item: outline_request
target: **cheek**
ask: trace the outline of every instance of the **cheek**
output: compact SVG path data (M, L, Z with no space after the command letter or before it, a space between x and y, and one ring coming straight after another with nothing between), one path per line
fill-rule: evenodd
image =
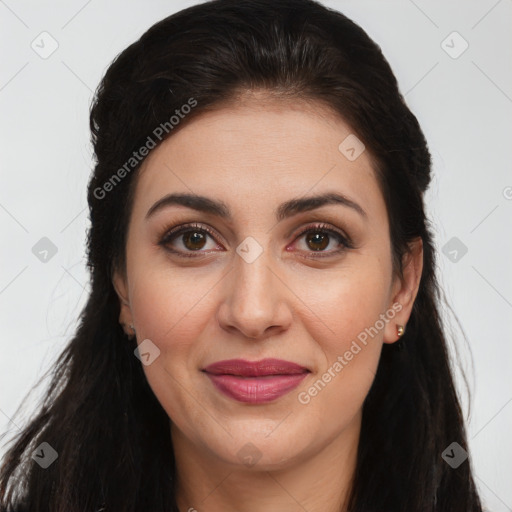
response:
M347 350L353 340L357 339L364 340L364 333L373 327L384 312L389 302L390 271L377 261L367 262L361 265L347 265L337 272L330 272L318 277L313 285L310 279L303 280L300 286L295 288L297 294L311 310L314 315L303 316L312 318L308 330L315 332L312 321L319 325L315 330L324 342L317 341L323 345L324 352L331 354ZM372 328L372 337L380 340L383 334L383 325L380 321L377 326L378 336Z
M183 410L193 410L193 404L188 404L189 395L183 392L183 386L190 387L190 381L199 371L197 364L205 358L201 356L201 345L197 343L211 318L212 296L210 292L216 283L211 276L193 278L190 271L171 272L167 269L163 270L156 266L151 270L143 270L137 274L131 300L132 310L136 322L138 344L148 338L160 351L157 359L149 365L144 365L143 369L149 384L158 399L169 415L173 417Z
M322 351L322 361L316 369L316 375L301 387L302 394L299 401L317 410L318 416L332 418L332 424L337 425L355 414L362 404L371 386L378 366L382 345L382 339L386 322L393 321L385 315L388 302L389 281L386 268L375 262L371 265L364 265L364 269L352 267L332 275L327 279L320 279L316 287L304 286L303 293L308 293L306 302L317 315L312 317L305 329L314 334L314 341Z
M189 390L193 390L192 380L198 372L197 363L203 359L199 353L201 349L196 342L201 336L206 324L211 318L211 303L208 292L216 283L211 278L197 279L186 275L183 271L171 273L164 271L148 270L138 274L131 302L133 315L137 323L137 332L138 344L147 338L158 347L159 355L150 365L143 365L143 369L150 387L169 417L186 429L188 425L197 425L197 428L207 428L202 408L198 404Z
M201 276L197 269L182 269L176 270L155 266L138 272L135 277L131 302L133 314L138 324L138 337L153 339L156 344L161 344L163 350L172 341L178 345L190 343L194 338L194 334L200 332L204 323L208 321L206 310L209 306L209 295L218 280L218 276L208 275Z

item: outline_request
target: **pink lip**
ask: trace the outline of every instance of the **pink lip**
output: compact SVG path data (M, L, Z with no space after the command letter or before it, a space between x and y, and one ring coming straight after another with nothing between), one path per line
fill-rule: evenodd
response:
M264 359L260 361L252 362L240 359L216 362L203 369L217 389L226 395L241 402L257 404L272 401L291 391L310 373L308 369L297 364L282 360L274 359Z

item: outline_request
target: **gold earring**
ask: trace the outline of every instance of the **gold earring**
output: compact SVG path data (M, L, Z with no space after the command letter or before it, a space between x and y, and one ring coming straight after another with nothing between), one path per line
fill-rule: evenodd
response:
M133 324L129 323L131 324L128 324L128 327L132 330L134 334L131 335L125 332L126 336L131 340L133 340L135 337L136 332ZM125 327L126 327L126 324L124 323L121 324Z
M399 338L403 335L405 331L405 327L401 325L397 326L397 333Z

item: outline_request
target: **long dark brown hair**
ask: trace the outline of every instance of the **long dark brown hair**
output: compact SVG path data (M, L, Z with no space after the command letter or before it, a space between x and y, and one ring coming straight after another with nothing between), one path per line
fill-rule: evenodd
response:
M233 100L242 91L261 89L278 98L321 102L348 123L370 153L388 210L394 267L399 274L408 243L419 236L423 239L424 265L419 289L406 331L399 345L384 345L375 381L364 403L362 428L349 510L355 512L481 512L480 502L472 477L470 459L453 469L441 455L454 440L468 451L463 415L455 388L439 305L442 299L437 280L432 230L424 211L424 195L431 178L431 159L424 135L400 92L394 75L380 48L359 26L340 13L311 0L215 0L182 10L154 25L114 60L98 87L89 117L96 162L88 187L90 226L87 241L88 266L91 276L91 291L75 335L54 366L48 394L35 415L16 437L4 460L0 475L0 511L90 512L103 508L108 512L178 511L175 497L176 471L168 417L148 385L139 360L134 355L135 341L129 342L118 322L120 304L112 284L112 269L125 269L125 242L139 163L129 159L151 138L156 145L203 111ZM32 451L44 441L56 450L59 458L45 470L31 459ZM170 120L177 110L183 113L178 123Z

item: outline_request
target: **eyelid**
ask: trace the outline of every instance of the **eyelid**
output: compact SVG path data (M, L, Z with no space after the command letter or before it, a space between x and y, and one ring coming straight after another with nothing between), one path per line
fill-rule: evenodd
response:
M203 231L210 235L213 239L217 238L215 237L222 238L215 230L208 225L196 222L192 222L179 225L169 229L165 229L163 235L159 237L159 244L164 245L168 243L179 234L194 230Z
M352 249L355 247L350 237L340 229L320 221L314 221L303 227L294 237L293 244L298 239L309 232L317 231L326 233L337 238L338 242L342 245L341 249L326 251L306 251L309 258L319 258L332 256L340 253L348 249ZM169 229L164 230L164 234L160 236L158 244L165 247L173 238L177 238L180 234L195 230L206 232L218 244L216 237L223 238L212 228L206 224L194 222L179 225ZM185 252L166 248L171 253L186 257L200 257L201 255L210 254L211 250L186 251Z
M307 225L298 232L295 236L295 240L308 232L313 231L325 232L339 236L343 243L348 248L354 248L351 238L341 230L329 224L322 222L317 221ZM315 251L310 251L313 253Z

